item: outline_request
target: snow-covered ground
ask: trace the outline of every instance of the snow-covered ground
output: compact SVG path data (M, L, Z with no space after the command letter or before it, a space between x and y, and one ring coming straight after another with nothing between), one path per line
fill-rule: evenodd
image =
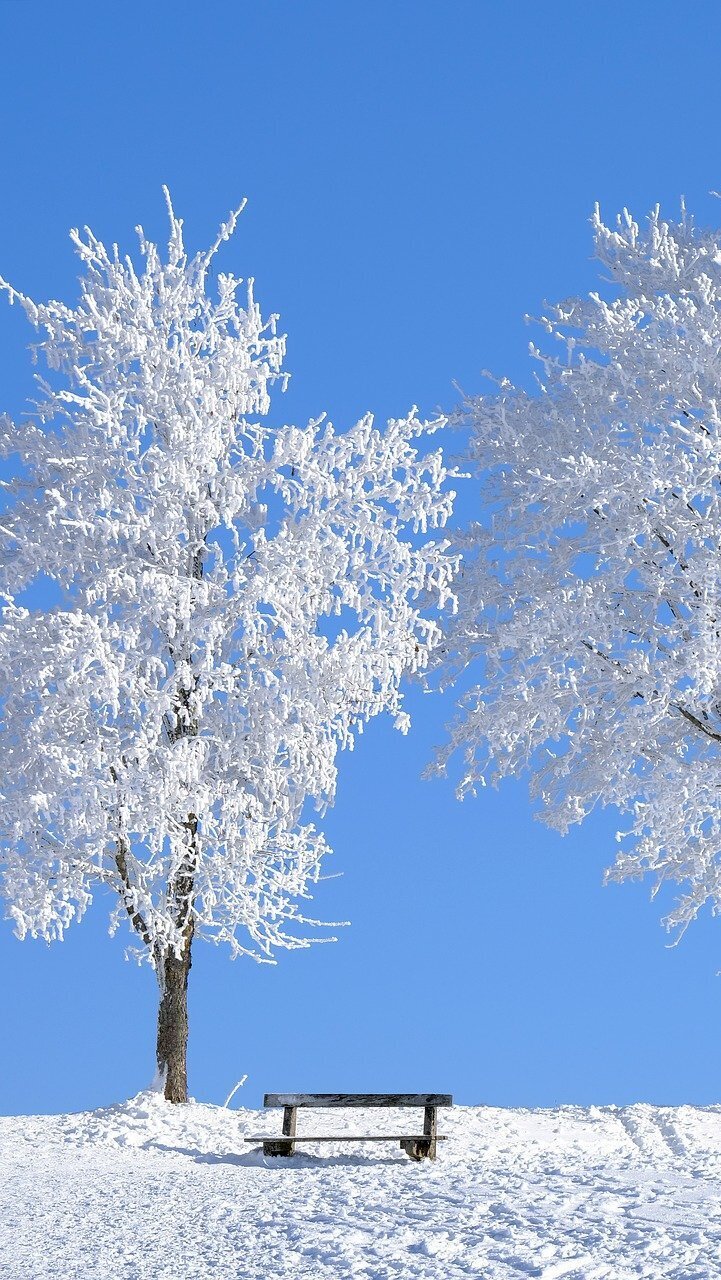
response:
M0 1276L9 1280L101 1280L186 1280L215 1277L249 1280L341 1280L345 1277L379 1280L538 1277L542 1280L607 1280L721 1277L721 1108L598 1107L532 1111L458 1107L442 1114L442 1131L450 1135L435 1163L412 1164L394 1144L321 1144L289 1159L268 1158L241 1143L241 1135L280 1130L279 1114L196 1105L176 1109L149 1092L120 1107L73 1115L0 1119ZM383 1131L413 1131L418 1117L412 1112L309 1112L299 1120L332 1132Z

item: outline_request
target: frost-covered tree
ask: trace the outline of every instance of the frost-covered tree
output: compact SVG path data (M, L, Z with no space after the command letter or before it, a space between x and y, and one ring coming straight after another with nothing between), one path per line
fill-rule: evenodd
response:
M458 416L469 428L471 466L481 480L482 504L479 520L464 535L465 563L458 583L459 611L449 632L445 656L453 673L478 662L479 685L464 697L442 765L457 748L466 753L461 792L512 774L528 774L544 820L564 832L598 805L612 805L630 816L611 878L624 879L651 873L657 887L670 880L684 886L667 922L683 930L705 904L721 909L721 233L698 230L684 211L678 224L665 223L656 209L643 232L626 212L612 229L594 216L596 250L610 288L552 307L541 322L557 349L550 354L530 347L539 364L538 389L530 394L502 381L491 395L468 399Z
M307 815L309 804L321 812L335 797L337 755L372 716L388 711L405 730L399 685L404 674L423 668L440 632L432 613L444 603L452 570L445 543L427 540L427 529L444 525L452 503L440 454L422 447L432 426L412 415L379 431L369 416L341 435L321 418L304 428L259 424L284 357L284 340L263 322L249 286L244 306L237 301L238 279L224 273L209 281L215 252L235 227L233 214L210 250L189 258L169 199L170 237L166 261L140 231L141 270L86 232L71 234L83 266L79 305L37 304L4 284L42 336L35 350L48 366L33 420L17 424L3 418L0 433L7 503L0 521L0 697L2 757L0 821L2 889L18 934L58 939L104 885L116 893L113 926L129 920L160 981L157 1064L168 1100L186 1100L187 981L194 936L229 944L231 953L269 960L277 948L308 946L311 921L300 908L317 880L326 843Z

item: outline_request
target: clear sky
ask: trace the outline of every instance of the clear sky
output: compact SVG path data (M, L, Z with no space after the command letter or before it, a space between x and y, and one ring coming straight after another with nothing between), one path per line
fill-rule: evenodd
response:
M256 276L256 296L288 333L289 391L274 402L274 420L304 420L326 409L340 428L371 408L380 418L455 404L454 380L475 391L482 367L523 380L529 371L524 313L596 284L588 219L596 199L609 217L625 204L641 217L656 201L675 215L681 194L702 221L721 221L721 208L708 192L721 187L721 8L712 0L605 0L604 4L414 0L216 0L216 4L0 0L0 273L32 296L74 299L78 269L66 236L69 226L87 223L103 238L133 249L136 222L157 238L165 234L161 183L169 183L191 247L205 245L230 207L247 195L249 206L222 262L238 274ZM450 782L421 782L420 773L452 712L452 700L411 695L415 729L407 740L376 722L341 765L338 803L325 823L340 877L320 886L317 913L353 921L337 945L281 955L275 968L236 961L209 945L197 946L191 977L191 1093L220 1102L243 1073L250 1077L238 1100L258 1105L265 1090L451 1090L459 1102L507 1105L608 1102L707 1103L721 1098L721 924L704 918L671 950L647 884L602 887L602 869L613 858L616 818L602 813L563 839L534 822L522 782L459 804ZM0 923L0 1112L80 1109L126 1098L147 1085L153 1070L155 994L153 973L124 960L126 937L108 940L102 901L60 946L14 940L8 923ZM0 408L19 414L31 389L27 328L19 309L0 307Z

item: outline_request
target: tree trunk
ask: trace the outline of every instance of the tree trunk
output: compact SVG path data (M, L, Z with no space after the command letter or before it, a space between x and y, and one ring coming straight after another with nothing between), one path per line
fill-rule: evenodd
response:
M164 1082L164 1097L172 1103L185 1103L188 1099L187 1074L188 1008L187 1000L188 977L191 966L191 951L193 931L192 921L186 930L184 948L179 958L172 951L159 959L156 968L160 989L156 1056L159 1075Z

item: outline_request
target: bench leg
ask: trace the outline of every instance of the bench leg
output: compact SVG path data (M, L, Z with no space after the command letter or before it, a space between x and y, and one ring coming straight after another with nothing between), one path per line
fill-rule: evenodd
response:
M413 1161L420 1161L426 1158L435 1159L437 1154L437 1109L433 1106L425 1106L424 1111L424 1124L423 1129L424 1137L420 1139L401 1139L400 1146Z
M433 1106L426 1106L424 1109L424 1133L429 1139L427 1154L428 1158L435 1159L437 1152L437 1143L436 1139L437 1131L437 1108Z
M421 1161L429 1155L429 1142L425 1139L404 1138L406 1139L400 1139L400 1146L410 1158L415 1161Z
M267 1156L289 1156L295 1154L295 1144L292 1140L296 1133L297 1108L292 1106L284 1106L282 1129L283 1138L268 1140L263 1143L263 1153Z
M293 1138L296 1133L297 1108L292 1106L284 1107L282 1130L283 1135L287 1137ZM281 1154L293 1155L295 1151L295 1143L291 1141L286 1145L286 1149Z
M284 1139L270 1139L263 1142L263 1152L264 1156L291 1156L294 1152L294 1144Z

